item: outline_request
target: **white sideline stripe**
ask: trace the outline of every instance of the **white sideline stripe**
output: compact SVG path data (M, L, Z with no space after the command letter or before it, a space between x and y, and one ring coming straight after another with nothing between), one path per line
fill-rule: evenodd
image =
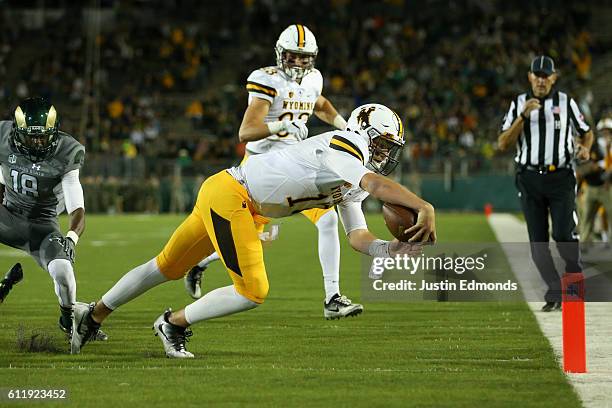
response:
M610 323L612 315L612 303L592 303L585 303L586 320L587 374L568 374L567 377L579 396L585 408L597 408L612 407L612 327ZM551 344L560 365L562 368L562 340L561 313L557 312L543 313L539 311L544 302L527 302L530 308L534 314L541 329ZM489 223L499 242L529 242L525 224L511 214L492 214L489 218ZM535 279L531 276L524 276L527 269L521 266L530 260L512 258L511 254L507 253L508 260L515 275L523 288L535 286L524 283L526 279ZM534 278L540 280L539 274Z

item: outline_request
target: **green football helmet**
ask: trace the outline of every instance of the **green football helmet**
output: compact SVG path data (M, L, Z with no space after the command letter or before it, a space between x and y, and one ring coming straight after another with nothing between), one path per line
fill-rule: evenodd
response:
M56 150L59 139L58 133L59 123L58 116L54 106L45 99L41 97L34 97L23 100L15 110L13 118L13 129L11 137L11 141L14 147L22 154L33 162L39 162L51 156Z

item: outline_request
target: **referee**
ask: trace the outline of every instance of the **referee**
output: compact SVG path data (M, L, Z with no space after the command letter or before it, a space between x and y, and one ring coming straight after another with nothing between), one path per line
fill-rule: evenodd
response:
M501 151L516 146L516 183L529 234L532 257L541 276L548 286L542 311L546 312L561 309L561 283L548 246L549 238L549 214L552 220L553 239L558 243L567 243L556 246L565 262L565 273L582 272L577 235L575 231L577 219L575 208L576 181L572 163L573 159L588 160L593 137L592 131L584 119L575 100L565 93L553 88L558 77L552 58L545 56L538 56L532 61L528 75L531 91L517 96L510 104L510 108L504 119L498 141Z

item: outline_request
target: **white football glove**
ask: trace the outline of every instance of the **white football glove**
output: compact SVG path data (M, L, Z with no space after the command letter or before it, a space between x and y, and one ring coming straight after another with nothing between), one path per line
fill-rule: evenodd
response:
M308 129L306 125L303 121L299 120L292 120L286 119L282 121L284 130L291 134L294 134L299 140L303 140L307 138L308 134Z
M277 239L279 234L279 225L277 224L272 224L269 229L268 231L265 231L258 234L259 235L259 239L264 242L269 242L273 241Z

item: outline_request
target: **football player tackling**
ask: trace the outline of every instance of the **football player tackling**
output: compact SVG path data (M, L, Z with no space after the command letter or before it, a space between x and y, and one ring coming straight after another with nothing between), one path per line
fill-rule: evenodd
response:
M193 354L185 349L186 338L192 334L188 327L199 322L255 308L265 301L269 288L263 257L263 250L255 225L260 217L284 217L311 208L327 208L337 205L350 245L359 252L373 256L391 256L409 251L410 245L396 241L382 241L369 232L361 204L368 194L380 200L413 208L418 212L417 223L407 231L413 234L412 241L435 241L435 217L433 207L399 184L385 177L397 165L404 143L403 128L400 118L387 107L370 103L353 110L346 130L324 133L283 149L251 157L239 166L218 173L210 177L202 184L194 210L177 229L158 256L128 272L95 304L77 303L75 307L75 325L72 347L77 352L115 309L161 283L182 278L185 273L202 258L217 250L234 284L211 291L176 313L168 310L157 318L152 328L162 341L167 356L173 358L193 358Z
M46 100L40 97L23 100L15 110L12 121L0 121L0 243L25 251L31 255L39 265L51 275L60 307L59 327L69 335L73 325L73 306L76 296L76 284L73 268L76 244L85 227L85 217L83 192L79 179L79 170L84 163L85 148L71 136L59 130L59 120L56 108ZM0 301L4 301L15 281L11 276L21 278L21 264L16 264L0 285ZM57 217L65 209L70 215L70 229L65 236L60 232ZM93 332L94 339L105 340L107 336L101 332Z
M248 106L244 114L239 133L240 142L246 142L246 157L277 150L293 145L306 138L309 133L305 123L313 113L321 120L341 130L345 129L346 123L329 101L322 94L323 80L321 74L314 66L318 50L315 37L307 27L298 24L287 27L280 35L275 48L277 65L254 70L248 77L246 87L249 94ZM318 228L318 252L323 275L325 293L324 318L338 318L360 314L363 309L362 305L353 303L346 296L342 296L339 288L340 250L338 234L338 217L333 208L313 208L300 212ZM201 281L203 272L211 262L220 259L216 252L192 268L185 278L186 289L191 296L196 299L201 296ZM258 226L263 231L263 223Z

